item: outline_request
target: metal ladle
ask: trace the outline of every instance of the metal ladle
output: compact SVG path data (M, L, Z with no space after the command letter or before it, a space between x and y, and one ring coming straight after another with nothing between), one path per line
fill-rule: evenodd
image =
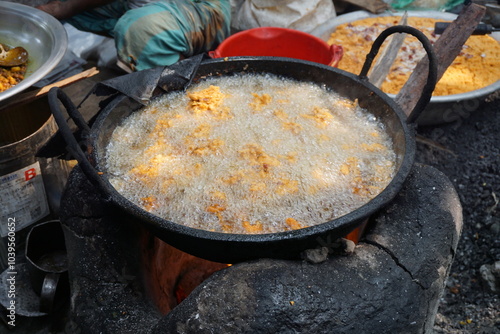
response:
M0 66L4 66L9 67L21 65L27 62L28 58L28 52L22 47L17 47L10 49L5 45L0 43Z

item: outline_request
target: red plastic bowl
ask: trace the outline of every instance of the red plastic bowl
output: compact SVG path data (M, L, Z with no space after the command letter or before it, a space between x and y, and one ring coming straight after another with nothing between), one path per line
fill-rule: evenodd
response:
M213 58L220 58L236 56L263 56L284 57L300 59L332 66L336 66L342 57L343 53L343 47L336 45L329 46L326 42L310 34L300 31L291 29L275 27L260 27L239 32L227 38L217 47L215 51L210 51L209 56Z

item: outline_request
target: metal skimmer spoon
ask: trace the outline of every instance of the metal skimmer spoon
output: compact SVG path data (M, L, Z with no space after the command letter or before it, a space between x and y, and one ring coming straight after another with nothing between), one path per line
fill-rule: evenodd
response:
M17 47L10 49L5 45L0 43L0 66L10 67L15 66L21 65L27 62L28 58L28 52L22 47Z

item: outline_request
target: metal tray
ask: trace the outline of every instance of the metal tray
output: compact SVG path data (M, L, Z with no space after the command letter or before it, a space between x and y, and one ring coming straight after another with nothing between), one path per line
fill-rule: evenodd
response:
M430 101L426 109L419 118L417 123L421 125L434 125L455 122L467 117L480 106L480 104L486 97L500 89L500 79L496 82L483 88L465 93L441 96L433 96ZM387 16L401 16L405 12L387 12L380 14L375 14L365 11L357 11L341 15L315 30L313 34L321 38L326 41L338 25L359 20L370 17ZM457 15L451 13L428 10L430 11L408 11L408 16L440 19L452 21L456 19ZM497 32L490 35L500 43L500 33ZM396 95L388 94L393 99Z
M60 22L50 15L33 7L11 2L0 1L0 42L12 46L22 46L29 52L29 62L25 79L15 86L0 93L0 101L8 98L28 88L48 74L51 70L55 68L66 52L68 41L66 31Z

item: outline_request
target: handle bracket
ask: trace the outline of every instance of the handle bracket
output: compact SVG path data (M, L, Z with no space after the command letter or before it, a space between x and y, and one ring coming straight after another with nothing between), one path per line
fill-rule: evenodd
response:
M375 58L379 51L382 44L389 35L396 33L407 33L417 38L423 46L427 54L429 61L427 80L422 90L420 97L412 111L407 112L407 123L413 123L426 107L432 96L437 81L438 71L438 61L431 44L428 38L418 29L408 26L397 25L385 29L376 39L372 45L370 52L367 55L359 76L363 80L369 81L368 80L367 74Z

